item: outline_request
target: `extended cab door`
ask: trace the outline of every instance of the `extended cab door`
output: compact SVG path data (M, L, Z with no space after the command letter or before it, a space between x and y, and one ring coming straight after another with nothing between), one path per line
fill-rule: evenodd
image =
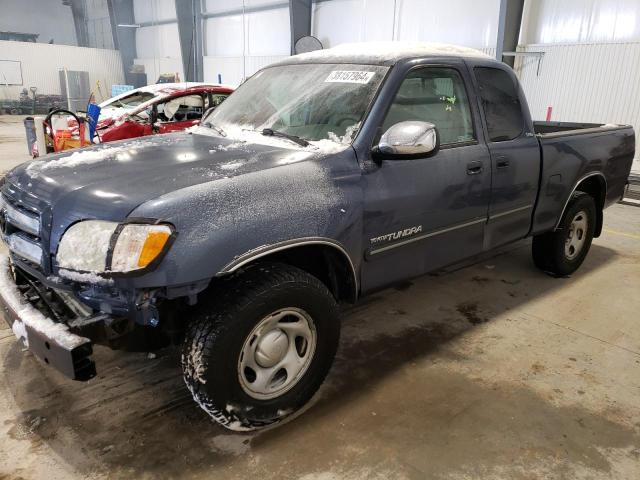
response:
M483 232L488 210L491 182L491 165L487 148L478 134L477 110L469 100L468 72L464 64L460 62L435 66L423 66L411 69L399 79L386 113L380 124L378 136L397 123L410 120L419 120L435 124L440 137L440 149L434 154L419 158L403 159L379 158L374 169L365 174L364 207L365 261L363 265L362 290L369 290L421 274L480 252L483 246Z
M540 173L540 152L537 138L533 134L529 114L524 97L513 71L504 67L476 65L472 68L482 109L488 146L491 157L491 168L493 173L491 198L485 236L485 250L525 237L530 230L532 215L536 200Z

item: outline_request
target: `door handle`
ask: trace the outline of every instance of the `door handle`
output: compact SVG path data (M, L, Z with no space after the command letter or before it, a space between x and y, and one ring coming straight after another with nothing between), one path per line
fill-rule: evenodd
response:
M496 168L499 169L504 169L509 167L510 165L510 160L504 157L498 157L496 163Z
M480 174L483 170L483 166L482 162L478 161L474 161L467 164L467 174L470 175L475 175Z

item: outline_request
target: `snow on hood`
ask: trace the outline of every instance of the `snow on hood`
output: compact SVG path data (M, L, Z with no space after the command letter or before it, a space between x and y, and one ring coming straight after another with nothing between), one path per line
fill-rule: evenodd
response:
M226 135L225 138L241 143L271 146L293 150L303 150L316 153L329 154L341 152L350 146L354 132L359 128L359 123L347 128L345 135L341 137L329 131L329 138L315 141L309 141L310 145L303 147L290 140L280 137L263 135L252 126L248 126L244 127L235 125L225 124L220 126ZM213 128L197 125L186 130L189 133L200 135L214 136L219 138L224 137Z
M38 174L48 170L60 168L74 168L79 166L88 165L111 159L122 161L127 161L131 155L137 153L138 149L152 145L142 140L134 140L115 147L111 146L86 150L73 151L70 155L66 155L34 161L28 164L25 171L32 176L37 176Z

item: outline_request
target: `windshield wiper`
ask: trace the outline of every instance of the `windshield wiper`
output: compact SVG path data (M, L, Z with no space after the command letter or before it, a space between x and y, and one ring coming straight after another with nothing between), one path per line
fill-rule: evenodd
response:
M305 147L311 145L308 141L298 136L288 134L280 131L274 130L270 128L264 128L261 133L262 135L267 136L274 136L284 138L294 142L299 145Z
M204 126L212 129L218 133L222 136L225 137L227 136L223 129L217 126L210 122L206 122L205 121Z

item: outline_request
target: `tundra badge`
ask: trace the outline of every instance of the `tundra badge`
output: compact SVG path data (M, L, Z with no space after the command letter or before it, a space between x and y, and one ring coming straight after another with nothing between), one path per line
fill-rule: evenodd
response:
M376 237L370 239L371 245L376 245L385 242L387 242L415 235L422 232L422 225L418 225L404 229L399 231L386 234Z

